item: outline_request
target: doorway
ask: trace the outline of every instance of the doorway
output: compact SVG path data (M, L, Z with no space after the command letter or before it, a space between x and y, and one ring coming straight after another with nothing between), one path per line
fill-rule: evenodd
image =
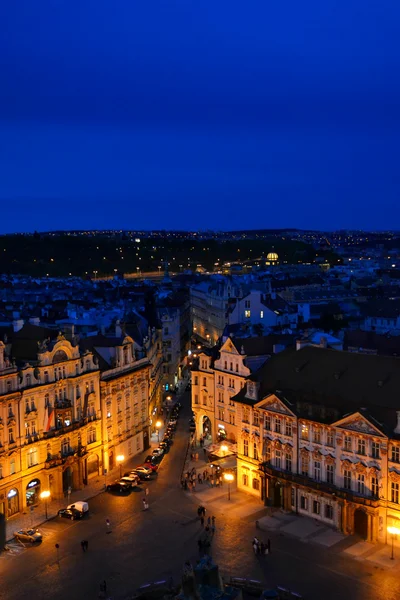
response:
M368 516L365 511L361 509L357 509L354 514L354 529L355 533L365 540L368 538Z

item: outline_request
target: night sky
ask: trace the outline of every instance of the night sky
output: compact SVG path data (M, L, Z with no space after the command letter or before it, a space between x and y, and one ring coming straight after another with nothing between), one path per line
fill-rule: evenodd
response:
M0 232L87 228L162 229L221 229L273 227L399 229L400 59L399 27L400 3L396 0L289 0L271 1L117 0L9 0L0 9Z

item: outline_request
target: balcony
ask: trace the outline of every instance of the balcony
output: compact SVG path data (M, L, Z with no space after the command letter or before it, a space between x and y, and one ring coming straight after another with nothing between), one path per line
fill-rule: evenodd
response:
M55 401L54 406L55 409L59 410L68 409L72 408L72 404L71 400L65 399L63 400L61 400Z
M312 488L314 490L322 492L350 502L376 508L379 504L379 499L375 496L364 496L354 491L341 488L329 483L315 480L307 476L286 471L277 468L269 463L265 462L260 465L260 471L268 475L282 479L294 484L300 485L304 487Z

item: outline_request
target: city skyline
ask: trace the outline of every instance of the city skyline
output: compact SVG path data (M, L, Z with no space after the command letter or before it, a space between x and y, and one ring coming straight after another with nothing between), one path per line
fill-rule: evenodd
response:
M258 2L243 12L238 2L198 8L181 3L153 8L122 2L114 12L88 0L76 7L44 1L35 11L26 2L21 10L9 5L5 8L0 48L2 56L3 92L0 101L0 165L1 232L69 229L207 229L228 230L249 228L350 229L389 230L400 216L397 156L399 86L393 75L398 69L400 54L394 25L399 9L386 2L371 8L356 0L331 7L311 1L306 8L291 1L288 6L267 6Z

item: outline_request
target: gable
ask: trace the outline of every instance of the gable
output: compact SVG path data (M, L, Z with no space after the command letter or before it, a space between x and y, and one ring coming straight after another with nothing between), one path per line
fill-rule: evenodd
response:
M291 411L289 409L278 397L272 394L258 403L253 407L262 410L266 410L274 412L291 416L295 416L295 414Z
M224 344L222 346L219 353L226 352L232 353L237 355L239 354L236 348L230 338L228 338Z
M386 437L379 428L363 415L358 412L350 415L332 424L339 429L365 434L382 437Z

